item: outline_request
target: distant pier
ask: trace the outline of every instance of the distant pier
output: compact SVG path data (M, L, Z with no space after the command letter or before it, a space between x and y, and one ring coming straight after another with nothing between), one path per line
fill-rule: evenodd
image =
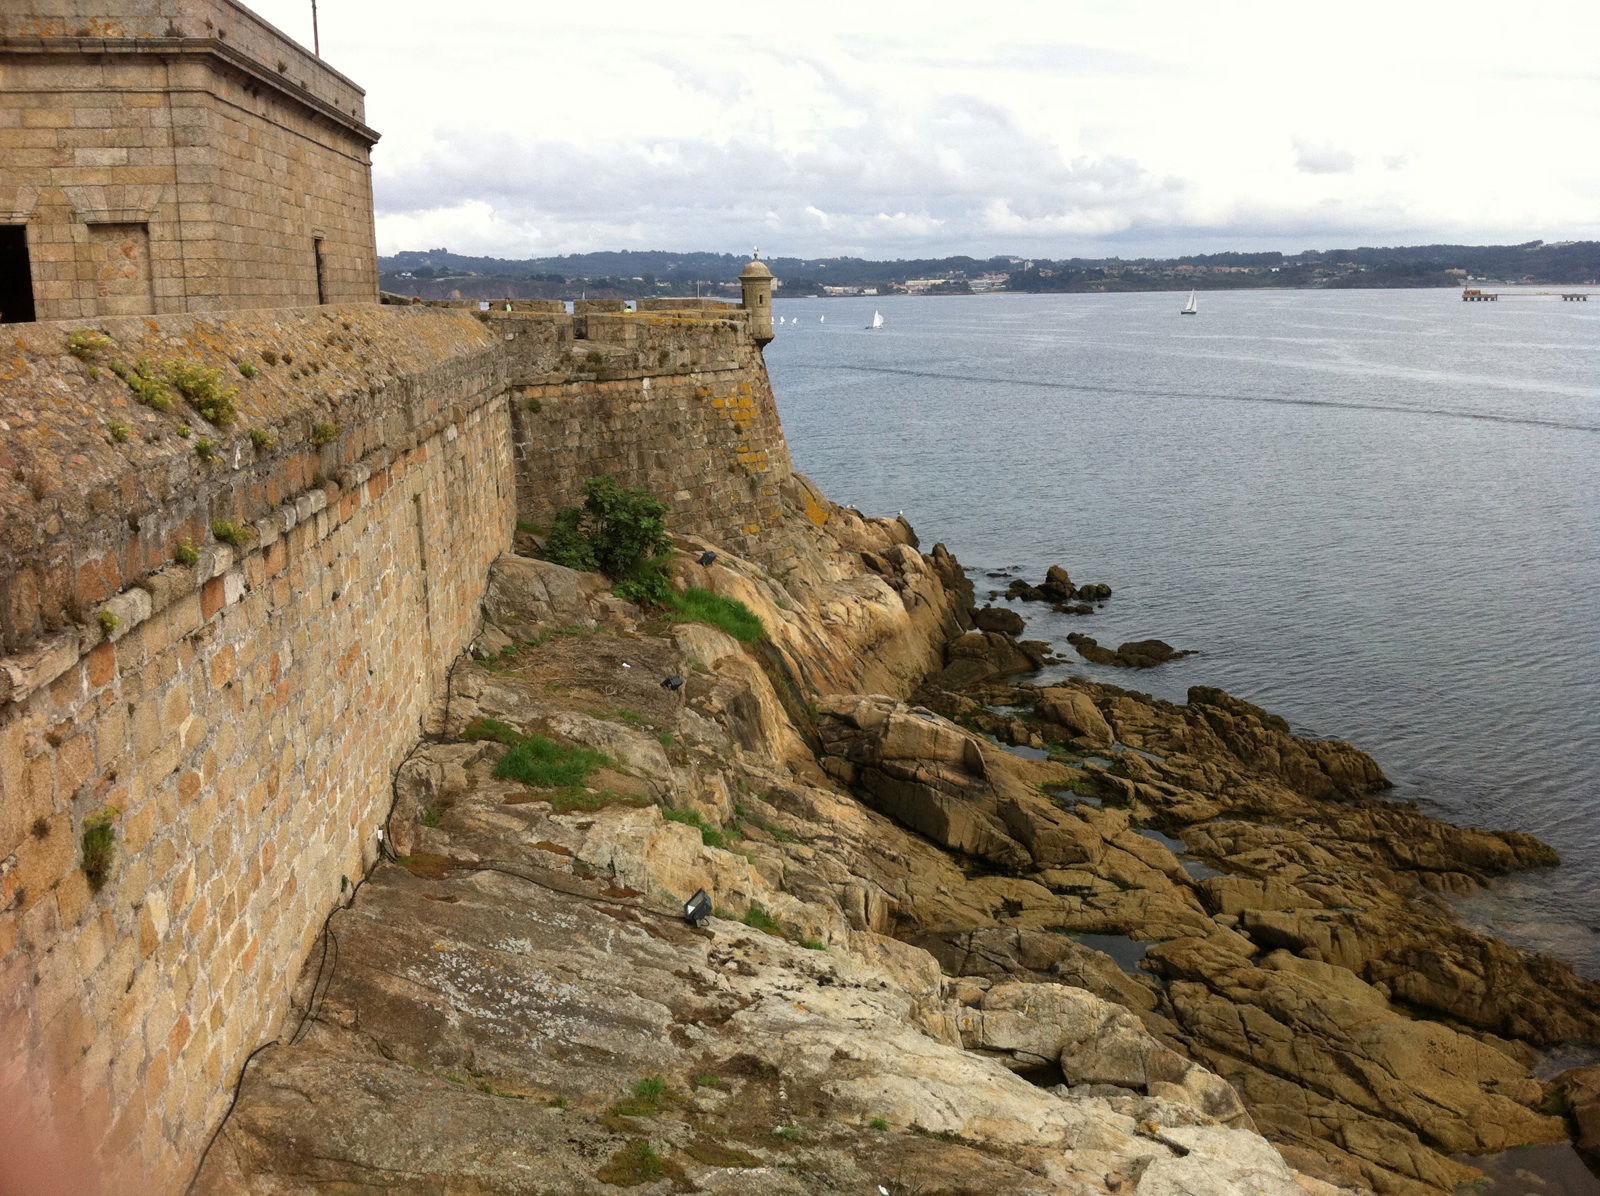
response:
M1587 302L1591 291L1539 290L1516 288L1493 291L1477 288L1467 287L1462 290L1462 300L1468 302L1496 302L1502 297L1559 297L1562 301Z

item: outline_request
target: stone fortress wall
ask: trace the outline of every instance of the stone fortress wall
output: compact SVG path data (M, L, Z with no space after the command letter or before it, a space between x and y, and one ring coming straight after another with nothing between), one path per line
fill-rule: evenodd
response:
M580 302L571 317L557 312L491 312L491 327L506 329L516 361L511 407L519 480L519 518L546 525L557 509L573 502L572 480L607 472L624 485L648 490L671 503L671 530L722 542L745 554L761 555L760 535L781 519L781 490L794 471L758 343L752 337L750 312L730 304L709 300L643 300L637 313L623 312L621 302Z
M233 0L7 0L0 22L0 224L23 232L27 251L0 252L0 269L30 276L34 317L21 313L11 280L0 279L12 310L0 319L58 319L376 300L377 279L369 153L378 135L364 124L364 94L361 89Z
M232 1083L253 1048L281 1033L289 986L316 944L323 919L376 856L396 766L430 721L450 663L475 636L487 564L509 545L513 522L577 500L583 479L607 469L670 500L672 530L751 542L776 514L778 491L791 469L759 349L741 308L678 302L629 313L603 308L478 313L364 305L21 325L0 370L0 916L0 1137L50 1147L37 1126L56 1124L89 1189L161 1191L180 1187L225 1108ZM164 414L139 405L108 364L141 360L220 368L241 391L238 423L220 431L183 406ZM98 891L85 872L84 832L101 816L114 828L116 857ZM72 356L68 336L90 327L110 344ZM253 538L231 547L212 533L221 520L248 527Z

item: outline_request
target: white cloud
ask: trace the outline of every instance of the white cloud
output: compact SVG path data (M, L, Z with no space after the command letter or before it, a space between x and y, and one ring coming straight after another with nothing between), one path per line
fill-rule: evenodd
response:
M1356 168L1355 154L1327 143L1314 143L1301 138L1294 138L1296 168L1304 173L1317 174L1336 174L1349 173Z
M1350 0L1331 23L1274 0L1239 0L1222 7L1163 0L1065 6L1017 0L947 11L889 0L870 6L829 2L723 10L619 0L603 8L491 6L458 13L421 0L344 0L320 5L327 58L369 89L369 120L385 134L374 155L382 249L438 246L511 256L618 247L742 249L757 240L772 253L906 255L1017 252L1036 256L1183 251L1226 244L1291 249L1389 238L1491 240L1600 236L1596 168L1581 151L1600 122L1600 95L1588 57L1600 39L1600 4L1547 0L1535 21L1508 21L1500 4L1461 0L1448 9ZM308 41L305 0L259 0L261 12Z

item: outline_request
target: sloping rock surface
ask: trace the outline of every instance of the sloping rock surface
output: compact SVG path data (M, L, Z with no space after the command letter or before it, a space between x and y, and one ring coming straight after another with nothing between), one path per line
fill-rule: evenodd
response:
M780 582L734 557L682 570L761 611L772 646L743 646L712 626L665 623L609 596L597 579L513 557L496 564L477 659L457 667L436 734L400 772L389 838L401 859L376 868L312 959L281 1042L258 1055L201 1178L200 1191L640 1191L1286 1193L1355 1190L1435 1196L1478 1174L1458 1157L1566 1138L1554 1087L1532 1075L1538 1046L1600 1039L1600 990L1561 966L1460 927L1433 898L1550 857L1528 836L1451 827L1371 795L1386 783L1374 762L1346 743L1295 738L1281 721L1223 691L1198 691L1181 707L1100 684L949 686L951 654L909 644L871 659L886 636L957 636L965 597L943 588L960 571L863 522L855 545L878 562L869 585L824 553L809 579ZM494 776L507 740L535 733L609 758L580 784L549 790ZM913 703L861 691L871 681L908 689L918 662L940 673ZM683 923L680 903L704 887L719 911L703 928ZM1011 650L989 631L978 655Z

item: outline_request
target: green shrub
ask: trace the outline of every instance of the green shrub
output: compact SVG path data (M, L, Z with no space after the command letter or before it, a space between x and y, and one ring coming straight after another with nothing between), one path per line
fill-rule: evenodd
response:
M266 429L255 428L250 430L250 438L253 446L259 451L266 451L275 447L277 438L274 433Z
M583 571L593 571L597 566L596 556L582 527L582 511L575 507L567 507L558 512L553 521L546 543L546 555L550 561L568 568Z
M242 523L233 521L216 521L211 524L212 534L219 540L237 548L247 544L255 538L255 530Z
M111 442L116 443L125 443L131 438L131 430L128 425L119 421L111 421L108 427L108 435Z
M890 1128L889 1123L884 1117L874 1117L869 1123L870 1128L877 1131L886 1131Z
M186 423L177 425L175 430L180 437L185 438L190 437L193 433L191 426Z
M119 361L108 362L108 366L132 391L137 401L156 410L164 412L171 410L174 404L174 395L167 382L146 359L141 359L131 367Z
M252 362L246 360L236 361L236 367L239 373L245 378L250 379L257 377L260 371Z
M116 806L108 806L86 818L81 838L82 855L81 867L93 891L99 891L109 877L115 854L116 832L114 821L121 811Z
M766 633L759 617L739 600L718 595L699 587L691 587L682 592L671 595L669 620L681 622L701 622L720 628L741 642L756 642L764 638Z
M111 347L113 343L109 337L99 332L80 328L69 334L67 340L67 349L71 355L83 361L89 361Z
M174 558L178 563L188 566L194 566L198 561L198 550L194 544L187 540L180 540L174 551Z
M572 788L584 786L593 769L610 766L614 763L608 755L588 749L562 746L543 736L531 735L519 741L498 763L495 770L495 777L517 780L532 786L544 788Z
M642 566L666 553L670 546L665 524L666 505L646 491L623 489L609 474L589 479L585 484L585 512L591 522L589 535L599 568L614 578L628 578Z
M314 446L323 447L337 440L341 430L338 424L332 421L325 420L314 423L311 434L311 440Z
M213 441L208 438L203 437L195 442L195 453L203 460L208 462L216 460L219 455L218 449Z
M110 609L103 609L98 613L97 620L103 632L108 637L116 631L122 624L121 618Z
M166 371L167 381L210 422L220 427L226 427L236 416L238 387L224 386L220 370L205 368L191 363L168 363Z
M571 568L598 569L620 583L617 592L632 601L662 603L670 589L662 567L670 544L665 525L666 505L645 490L622 488L611 475L598 475L584 482L584 506L563 508L554 519L547 544L548 559Z

